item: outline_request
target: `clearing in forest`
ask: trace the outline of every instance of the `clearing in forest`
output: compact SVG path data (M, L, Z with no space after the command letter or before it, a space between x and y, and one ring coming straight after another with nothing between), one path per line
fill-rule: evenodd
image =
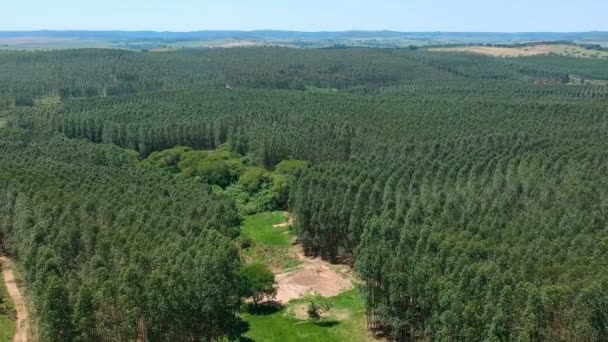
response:
M278 212L264 213L250 216L246 218L242 231L243 236L251 240L252 246L245 251L245 256L251 260L264 263L275 273L278 289L276 300L283 304L295 299L301 298L312 293L317 293L325 297L332 297L349 290L353 289L353 272L349 267L341 265L333 265L319 258L313 258L305 256L301 247L293 242L295 238L291 229L294 220L288 213Z
M0 128L6 127L7 123L6 119L1 117L0 118Z
M235 41L230 41L218 44L213 45L209 45L210 48L232 48L245 47L262 46L266 44L258 42L250 41L245 41L237 40Z
M353 289L353 273L347 266L337 265L332 265L320 258L311 258L304 255L300 246L294 246L295 254L302 265L296 270L277 274L276 278L278 286L278 290L276 300L281 303L287 303L295 299L301 298L313 293L317 293L324 297L332 297Z
M245 334L246 338L257 341L369 341L374 339L371 333L367 331L364 300L354 288L355 281L353 273L347 266L333 265L319 258L311 258L304 255L301 247L293 242L295 238L291 228L294 217L279 211L248 216L245 221L242 231L243 237L251 240L251 246L244 251L245 257L255 261L266 263L275 272L278 290L276 300L278 305L270 305L250 310L242 315L249 324L249 331ZM307 310L309 298L313 293L326 297L332 305L331 310L323 315L323 319L319 321L309 321Z
M12 301L16 315L16 321L14 324L14 334L12 338L13 342L28 342L28 332L29 316L18 284L13 271L11 262L5 257L0 257L0 262L2 269L4 284L8 294L12 300ZM5 334L3 330L1 334Z
M542 44L537 45L518 47L503 47L481 46L471 46L440 48L432 48L428 50L433 51L456 52L463 52L481 54L496 57L510 58L515 57L524 57L554 54L575 57L593 57L608 58L608 52L599 51L586 49L581 46L553 44Z
M308 320L307 313L307 298L294 300L282 308L268 307L261 313L244 313L243 318L249 323L249 330L245 335L247 341L301 341L305 342L316 341L330 342L345 341L359 342L380 340L374 338L372 333L367 330L365 302L356 290L352 290L328 299L332 305L332 309L324 315L323 319L317 322Z

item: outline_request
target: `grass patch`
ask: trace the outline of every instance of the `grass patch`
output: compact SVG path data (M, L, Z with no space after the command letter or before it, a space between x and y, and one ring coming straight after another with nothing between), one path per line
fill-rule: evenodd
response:
M245 313L242 318L249 323L249 331L244 335L243 341L332 341L366 341L373 340L372 335L366 330L365 303L356 290L351 290L340 295L329 299L333 306L328 317L318 322L299 319L293 314L294 310L302 308L307 303L305 299L291 301L286 307L274 312L259 314Z
M13 335L15 331L15 311L14 306L5 286L4 282L2 280L2 284L0 287L0 341L11 341Z
M241 229L243 238L248 239L252 242L251 246L242 250L244 258L251 261L264 263L276 272L295 268L300 265L300 261L292 255L290 248L293 235L292 231L288 228L275 228L274 225L287 222L287 219L281 211L276 211L247 216Z
M7 123L7 120L4 118L0 117L0 128L2 128L6 127Z
M246 217L242 230L243 236L250 238L255 243L274 247L287 248L291 247L291 239L287 230L273 227L275 225L287 222L287 219L283 213L278 211L253 215Z

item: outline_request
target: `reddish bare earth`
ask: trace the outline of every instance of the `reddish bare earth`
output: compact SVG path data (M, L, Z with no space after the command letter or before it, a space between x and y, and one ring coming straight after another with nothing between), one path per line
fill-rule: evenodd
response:
M12 340L14 342L28 342L29 317L20 289L13 272L10 261L5 257L0 257L0 262L2 266L2 273L6 288L13 301L16 312L16 324L15 333Z
M325 261L319 258L305 257L300 246L294 246L295 252L302 265L298 270L290 272L280 273L276 275L278 290L276 300L284 305L291 300L301 298L313 293L326 297L331 297L336 296L346 291L350 290L354 287L352 279L353 275L352 270L346 266L338 265L332 265Z

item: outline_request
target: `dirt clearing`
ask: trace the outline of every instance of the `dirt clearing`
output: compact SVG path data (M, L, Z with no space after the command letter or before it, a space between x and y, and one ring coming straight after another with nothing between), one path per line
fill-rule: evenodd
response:
M264 46L265 44L263 43L251 41L229 41L231 42L226 42L221 44L211 45L208 47L213 48L230 48L247 47L260 46Z
M15 333L12 340L14 342L28 342L29 318L28 313L21 292L14 275L11 262L5 257L0 257L0 262L1 264L3 277L7 290L13 301L16 313L16 318Z
M553 54L578 57L599 57L608 56L608 53L590 50L577 46L570 45L548 44L539 44L541 45L536 45L521 47L497 47L475 46L454 47L446 48L431 48L430 51L457 52L463 52L481 54L496 57L510 58L515 57L526 57Z
M304 256L300 246L293 246L302 265L298 270L291 272L280 273L276 275L278 290L276 300L281 303L285 304L294 299L301 298L313 293L317 293L322 296L327 297L331 297L336 296L346 291L350 290L354 287L352 279L353 275L352 270L346 266L338 265L332 265L325 261L319 258L311 258Z

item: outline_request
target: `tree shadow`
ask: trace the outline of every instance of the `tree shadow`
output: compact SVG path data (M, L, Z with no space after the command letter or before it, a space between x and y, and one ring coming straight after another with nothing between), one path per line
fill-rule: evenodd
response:
M240 341L253 341L245 337L241 336L250 330L250 326L249 322L239 318L235 323L228 335L230 340L233 341L239 340Z
M336 320L321 320L323 321L318 321L314 323L317 325L323 327L332 327L336 326L340 324L340 322Z
M269 301L256 305L252 303L247 303L245 309L246 312L253 315L257 315L261 316L270 315L280 311L284 308L279 302L275 301Z

